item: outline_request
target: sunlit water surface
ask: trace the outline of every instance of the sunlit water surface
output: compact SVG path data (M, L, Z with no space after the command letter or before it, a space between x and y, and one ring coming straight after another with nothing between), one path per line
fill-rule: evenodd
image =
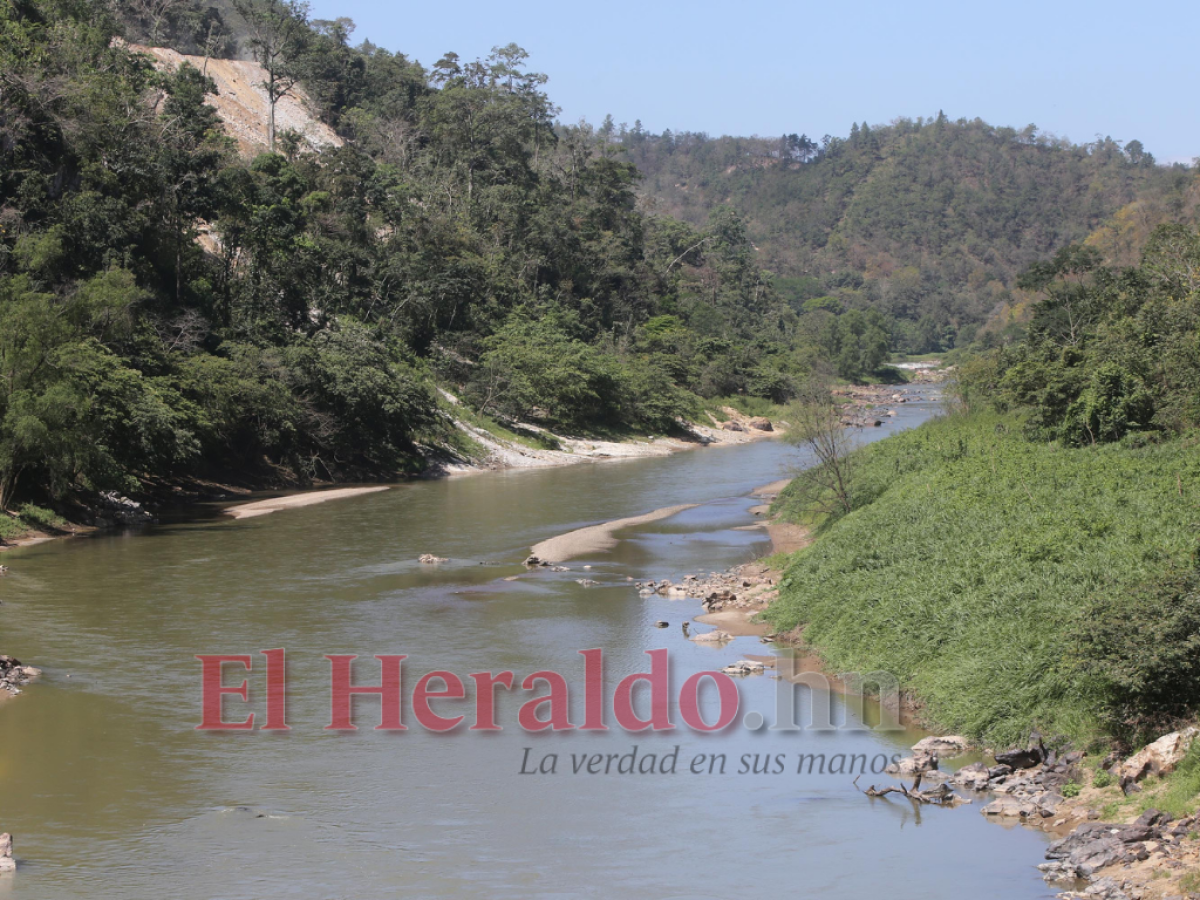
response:
M571 683L577 722L583 682L581 649L604 648L608 690L625 674L647 670L646 649L669 648L675 689L690 674L773 649L747 637L718 650L686 641L680 625L700 612L696 602L641 598L629 581L724 569L769 551L764 531L736 530L753 522L751 489L785 476L800 460L795 448L773 441L651 459L406 483L388 492L241 521L214 517L122 534L51 543L6 554L12 573L0 583L0 649L46 669L46 677L0 709L0 829L14 832L20 870L0 880L0 898L121 898L714 897L785 890L809 897L1005 900L1052 897L1034 869L1044 839L1022 828L1006 833L970 806L949 810L867 799L842 775L738 774L743 754L893 754L906 749L915 735L845 731L823 736L731 728L716 736L689 731L525 734L515 724L522 692L499 699L500 734L465 730L436 735L410 724L406 733L374 733L378 701L358 701L358 733L328 733L328 652L366 656L361 681L377 681L374 653L406 653L406 688L434 668L459 673L558 669ZM290 733L199 733L199 653L248 653L287 647ZM570 563L571 572L526 572L521 563L532 543L575 527L682 503L702 504L678 516L626 532L615 550ZM628 753L636 743L642 753L680 750L676 775L573 775L570 754ZM776 681L768 675L740 680L742 709L773 713ZM878 439L929 418L933 404L913 404L864 439ZM726 774L691 775L686 764L698 754L726 754ZM520 775L526 747L534 760L558 753L557 775ZM261 722L262 656L251 676ZM422 552L451 558L438 568L416 563Z

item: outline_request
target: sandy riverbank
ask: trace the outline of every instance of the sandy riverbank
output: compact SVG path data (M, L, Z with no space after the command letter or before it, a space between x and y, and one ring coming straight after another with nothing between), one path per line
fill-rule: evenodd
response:
M478 458L442 464L439 469L447 475L460 475L493 470L559 467L584 463L669 456L675 453L707 447L733 446L779 437L780 433L768 420L747 416L730 407L721 409L724 419L708 414L709 423L689 422L684 425L684 436L649 436L618 441L589 438L576 438L554 434L538 426L522 423L517 426L523 432L542 436L557 448L535 447L499 436L462 419L456 419L454 424L481 450ZM460 405L458 399L443 391L443 396L454 406Z
M325 490L300 493L232 506L222 512L236 519L253 518L282 510L309 506L360 495L390 490L390 485Z
M577 557L609 550L617 545L616 531L664 519L696 506L695 503L662 508L643 515L614 520L574 530L538 543L531 548L531 555L542 561L554 563Z

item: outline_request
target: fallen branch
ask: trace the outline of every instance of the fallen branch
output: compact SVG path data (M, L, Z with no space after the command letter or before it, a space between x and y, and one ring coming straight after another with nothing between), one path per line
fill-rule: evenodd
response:
M867 796L873 798L879 798L894 793L901 794L913 802L931 804L942 805L957 798L953 791L943 785L926 792L914 788L910 790L902 785L898 786L890 786L880 789L872 785L865 789L858 786L858 778L862 776L856 776L853 783L855 787Z

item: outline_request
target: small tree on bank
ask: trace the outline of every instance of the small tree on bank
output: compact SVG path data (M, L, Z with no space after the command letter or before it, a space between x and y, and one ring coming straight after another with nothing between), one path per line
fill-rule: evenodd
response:
M796 503L809 515L849 514L853 507L853 462L851 454L856 445L854 432L843 425L841 411L826 383L812 380L803 385L796 399L788 411L789 428L786 440L812 454L813 465L800 471L793 480L790 490Z

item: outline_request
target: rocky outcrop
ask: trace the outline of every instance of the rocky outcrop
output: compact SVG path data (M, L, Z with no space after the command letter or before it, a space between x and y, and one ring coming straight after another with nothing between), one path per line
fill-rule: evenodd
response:
M217 88L217 94L206 97L206 103L216 109L222 120L226 133L236 141L239 150L245 157L251 157L267 149L267 125L269 106L263 83L267 80L265 71L254 61L217 59L185 55L170 49L149 47L131 44L128 49L151 55L158 70L174 71L186 62L212 78ZM318 120L311 110L308 96L300 85L278 101L276 112L276 132L295 131L311 149L342 146L343 141L331 128Z
M741 659L723 668L723 672L727 674L738 675L743 675L762 674L765 670L765 664L757 661Z
M1193 727L1165 735L1135 754L1120 766L1117 774L1123 780L1139 781L1148 775L1162 776L1171 773L1187 753L1200 728Z
M24 665L14 658L6 655L0 655L0 689L13 694L19 694L21 687L41 674L41 670L34 667Z
M719 630L716 630L690 636L690 640L696 643L711 643L715 644L724 643L732 640L732 636L726 632Z
M101 508L92 523L98 527L109 527L116 524L135 525L152 524L158 520L144 508L142 504L113 491L98 494L98 501Z
M947 736L931 736L923 739L913 746L914 753L935 753L942 757L948 757L965 752L969 746L969 741L964 737L955 735Z

